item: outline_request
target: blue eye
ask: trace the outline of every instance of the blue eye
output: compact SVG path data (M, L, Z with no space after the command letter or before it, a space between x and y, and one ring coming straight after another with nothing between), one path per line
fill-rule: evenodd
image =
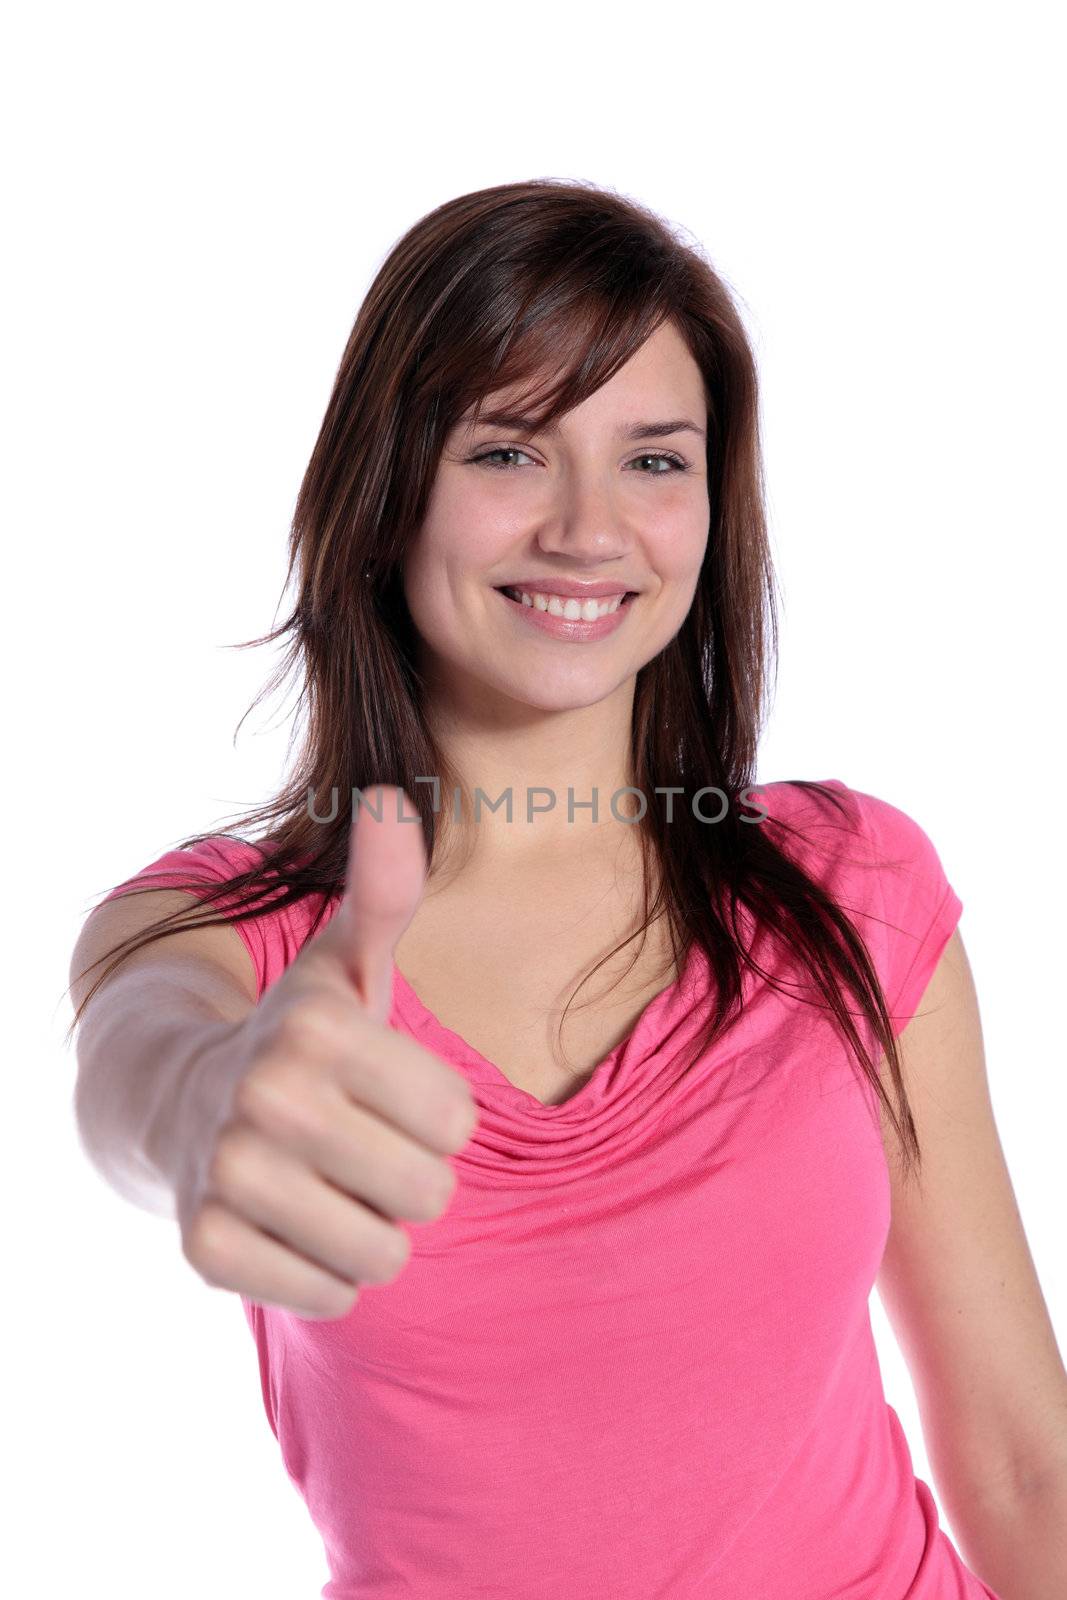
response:
M493 461L491 457L526 455L519 447L497 447L489 451L470 459L472 464L485 464L493 470L512 471L516 469L513 465L499 461ZM666 452L646 452L633 459L636 461L665 461L674 472L684 472L689 470L688 463L672 453ZM671 476L673 471L656 469L655 471L641 473L646 476Z
M688 464L678 457L666 452L651 452L639 456L634 460L652 460L668 462L675 469L683 472L688 470ZM672 474L666 472L657 471L650 474L643 474L653 476L667 476Z
M513 470L509 465L498 461L494 462L489 459L493 456L512 455L522 455L526 453L515 447L500 447L473 458L472 461L478 463L484 463L496 469Z

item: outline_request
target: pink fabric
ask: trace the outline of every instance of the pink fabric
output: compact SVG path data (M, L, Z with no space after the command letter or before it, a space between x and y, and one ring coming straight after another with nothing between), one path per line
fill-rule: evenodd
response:
M868 1304L890 1223L890 1188L872 1093L824 1015L747 974L743 1018L684 1078L676 1054L700 1023L710 981L706 958L697 951L680 981L653 998L633 1030L568 1102L545 1107L427 1011L395 966L392 1022L450 1062L470 1080L482 1117L472 1143L453 1160L460 1181L446 1216L431 1224L406 1224L414 1253L394 1284L364 1287L349 1316L322 1323L242 1300L258 1350L263 1400L287 1470L324 1538L330 1573L323 1600L471 1600L942 1600L999 1600L966 1567L939 1523L930 1487L916 1477L899 1419L883 1393ZM804 825L807 839L786 845L833 891L869 944L898 1033L914 1013L962 908L924 831L896 807L833 780L853 827L825 802L783 781L759 790L771 814ZM311 916L308 904L237 929L253 955L261 995L299 951ZM255 848L234 842L166 853L143 872L165 869L211 881ZM758 961L795 981L765 932L753 948Z

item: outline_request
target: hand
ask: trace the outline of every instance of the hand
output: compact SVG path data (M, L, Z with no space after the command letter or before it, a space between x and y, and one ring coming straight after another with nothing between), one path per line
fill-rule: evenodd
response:
M404 791L387 786L380 790L382 822L363 806L353 816L345 894L332 918L241 1021L211 1036L195 1064L176 1200L184 1256L207 1282L312 1318L338 1318L352 1309L362 1283L393 1282L410 1256L410 1240L396 1219L428 1222L444 1215L458 1180L446 1157L464 1148L477 1124L477 1106L466 1080L443 1060L389 1026L393 953L425 890L426 856L421 825L396 816L400 796L407 816L418 816Z

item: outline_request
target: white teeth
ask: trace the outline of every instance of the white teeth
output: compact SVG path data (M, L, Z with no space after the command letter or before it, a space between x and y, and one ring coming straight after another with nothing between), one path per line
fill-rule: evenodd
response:
M603 601L592 599L583 602L573 597L565 597L537 592L531 593L510 588L507 592L523 604L569 620L579 620L594 621L617 610L624 597L617 595Z

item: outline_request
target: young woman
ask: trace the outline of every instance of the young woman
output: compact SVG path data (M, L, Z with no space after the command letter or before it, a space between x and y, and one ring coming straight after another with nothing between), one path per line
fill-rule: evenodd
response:
M925 832L904 812L839 780L754 782L776 615L763 507L755 362L730 294L701 254L644 207L586 184L541 181L495 187L453 199L423 219L391 250L358 314L297 503L290 554L297 599L285 624L308 718L289 783L236 834L196 835L121 883L87 921L71 962L79 1037L77 1111L86 1148L120 1192L178 1218L185 1256L208 1283L239 1292L258 1351L267 1418L326 1545L331 1600L489 1596L632 1600L924 1600L1050 1597L1067 1572L1055 1514L1067 1501L1067 1383L995 1134L958 899ZM882 1387L867 1305L876 1283L912 1366L936 1481L966 1559L949 1540Z

